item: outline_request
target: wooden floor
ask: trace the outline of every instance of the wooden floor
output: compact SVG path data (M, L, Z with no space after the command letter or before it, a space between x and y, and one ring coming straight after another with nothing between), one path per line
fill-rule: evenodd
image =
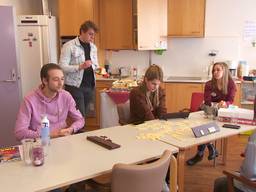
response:
M225 166L221 165L221 157L217 157L219 158L219 162L216 167L213 166L213 162L212 161L208 161L207 156L208 158L208 150L206 149L203 161L193 166L186 166L185 169L185 192L212 192L213 190L213 186L215 178L216 178L223 175L222 172L224 169L233 170L239 170L239 168L243 159L240 155L244 150L247 143L248 137L243 135L239 136L234 136L229 138L228 141L228 154L227 165ZM196 150L196 148L195 148L188 150L186 153L186 157L187 159L191 157L195 154ZM217 145L219 149L220 148L219 146L220 142L219 141Z

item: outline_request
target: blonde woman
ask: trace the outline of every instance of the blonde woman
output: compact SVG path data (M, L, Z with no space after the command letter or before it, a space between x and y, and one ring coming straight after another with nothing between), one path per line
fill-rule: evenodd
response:
M227 64L223 62L218 62L213 65L212 75L212 79L206 83L205 87L204 96L204 103L207 105L211 106L212 103L218 103L219 107L227 107L228 105L233 103L236 91L236 87L235 83L232 78L228 68Z
M166 113L165 97L165 93L164 91L160 86L160 85L163 80L163 74L162 69L158 66L154 64L153 63L147 70L145 74L144 79L141 85L140 86L133 89L130 94L130 118L131 123L142 122L159 118L162 115Z
M219 108L224 107L229 107L227 106L233 103L236 91L236 87L235 83L232 78L228 68L227 64L223 62L218 62L213 65L212 75L212 79L205 84L204 97L204 104L210 106L214 103L218 105ZM204 152L206 145L209 151L208 161L209 160L211 160L218 156L218 152L217 151L211 143L207 143L209 144L200 145L198 147L198 151L196 155L192 158L187 161L187 164L192 166L203 159Z

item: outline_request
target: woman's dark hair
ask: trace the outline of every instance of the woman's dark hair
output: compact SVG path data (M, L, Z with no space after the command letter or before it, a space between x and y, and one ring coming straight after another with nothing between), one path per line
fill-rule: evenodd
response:
M85 21L80 27L80 31L79 29L80 35L82 32L86 32L90 29L92 29L97 33L98 32L98 28L95 23L91 22L93 21L87 20L89 21Z
M144 78L148 78L146 79L150 81L156 79L161 81L162 83L163 79L163 72L161 68L157 65L156 64L152 64L146 71Z
M43 78L47 79L48 81L49 76L48 72L51 70L58 69L56 70L61 70L62 72L62 68L58 65L53 63L48 63L50 64L43 65L43 68L42 66L40 73L40 77L43 84Z

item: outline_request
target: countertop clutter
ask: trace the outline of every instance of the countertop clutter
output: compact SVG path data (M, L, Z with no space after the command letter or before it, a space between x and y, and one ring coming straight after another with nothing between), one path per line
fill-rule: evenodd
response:
M117 80L112 83L112 88L110 89L117 90L129 90L133 88L133 87L137 87L139 83L140 82L136 80L126 79L121 80L123 79L119 80Z

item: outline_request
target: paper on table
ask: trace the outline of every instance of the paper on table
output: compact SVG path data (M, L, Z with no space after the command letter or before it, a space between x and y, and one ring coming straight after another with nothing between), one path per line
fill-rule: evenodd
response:
M171 137L174 139L181 141L187 138L191 138L193 135L191 128L205 123L209 121L207 120L190 120L186 119L182 120L178 119L180 120L165 121L157 120L148 121L142 124L134 126L139 132L136 138L138 139L151 140L156 140L161 139L161 138L166 136Z

